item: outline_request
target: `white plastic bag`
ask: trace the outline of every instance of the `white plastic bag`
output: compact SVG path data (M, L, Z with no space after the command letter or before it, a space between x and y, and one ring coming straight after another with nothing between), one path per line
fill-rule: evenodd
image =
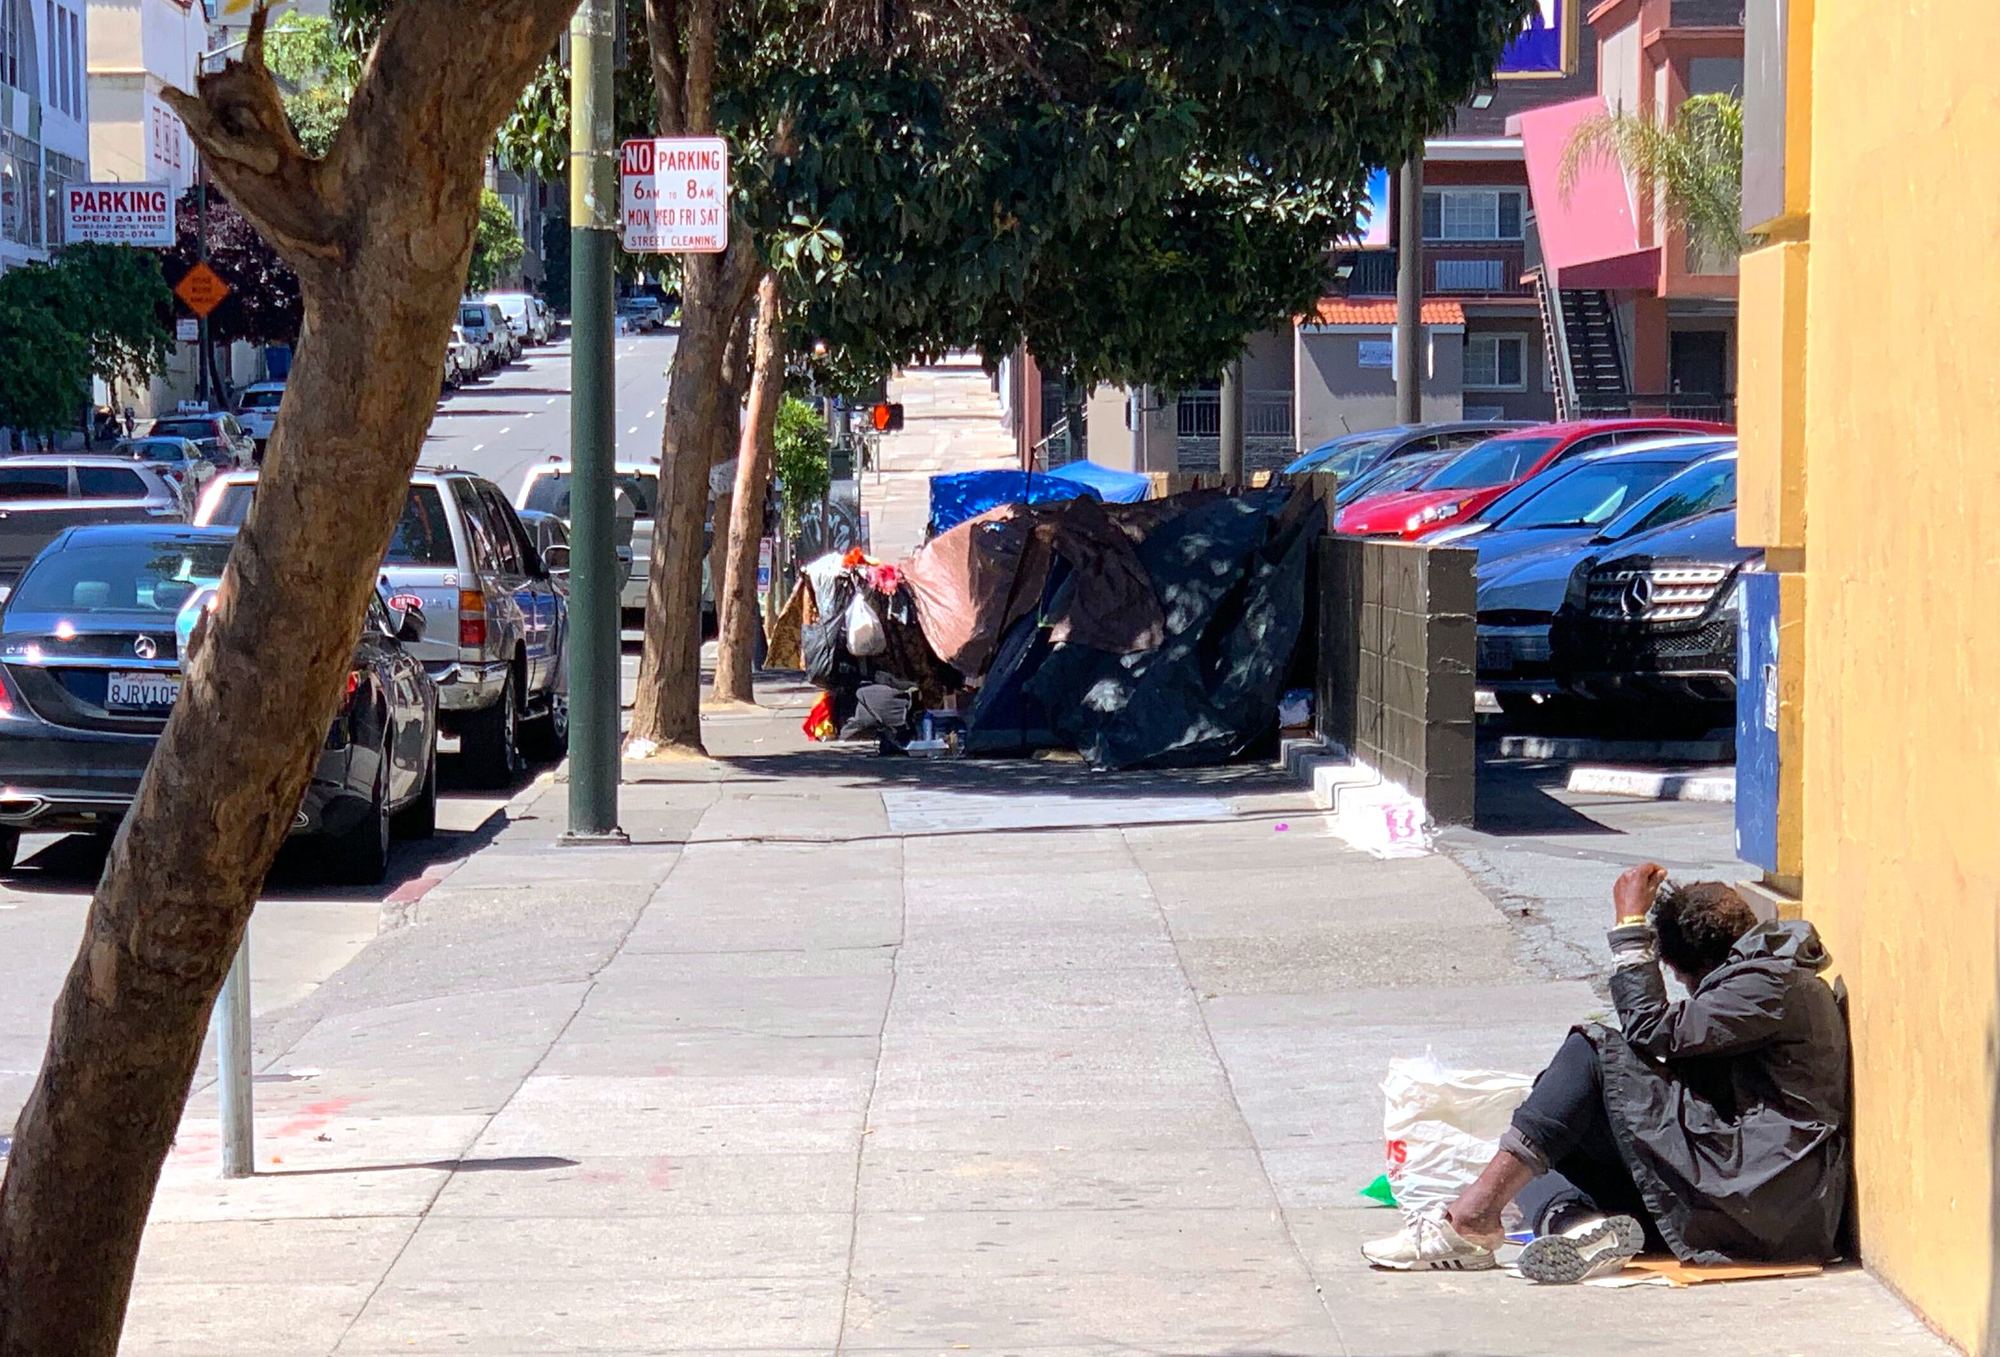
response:
M1497 1151L1497 1142L1532 1085L1531 1077L1500 1071L1447 1069L1428 1052L1421 1058L1394 1058L1381 1088L1385 1097L1384 1128L1388 1177L1405 1218L1412 1219L1425 1210L1451 1201L1476 1178Z
M863 594L857 592L846 612L846 645L850 653L859 658L871 657L885 651L888 644L885 629L876 611Z

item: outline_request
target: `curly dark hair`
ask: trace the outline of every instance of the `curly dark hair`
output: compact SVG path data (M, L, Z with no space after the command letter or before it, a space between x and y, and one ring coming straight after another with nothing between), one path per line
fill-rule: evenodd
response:
M1748 904L1729 885L1715 880L1685 884L1669 882L1660 889L1651 912L1661 959L1680 973L1693 977L1704 976L1724 962L1737 941L1758 922Z

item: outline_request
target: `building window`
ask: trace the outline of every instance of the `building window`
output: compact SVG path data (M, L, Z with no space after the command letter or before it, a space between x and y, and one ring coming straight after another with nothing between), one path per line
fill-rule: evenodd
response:
M1423 202L1423 236L1429 241L1479 241L1518 240L1522 238L1523 190L1509 188L1432 189L1425 192Z
M44 154L44 195L46 203L46 241L52 247L66 243L63 210L64 191L68 186L86 182L86 168L83 162L51 151Z
M17 134L0 130L0 237L23 245L38 246L42 243L44 219L41 190L41 149L36 143Z
M1524 391L1526 336L1515 334L1471 334L1466 337L1463 378L1463 387L1467 390Z
M24 90L22 55L27 52L27 71L33 73L33 54L27 51L31 33L23 11L26 0L0 0L0 85Z
M75 10L70 10L70 116L80 122L84 113L84 30Z

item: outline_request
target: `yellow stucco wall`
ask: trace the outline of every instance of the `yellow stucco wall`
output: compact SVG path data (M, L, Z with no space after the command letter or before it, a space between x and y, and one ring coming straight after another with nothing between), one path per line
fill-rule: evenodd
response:
M1955 1341L1974 1353L2000 1352L1994 1242L2000 1219L1995 1163L2000 1127L2000 639L2000 319L2000 81L1994 78L2000 10L1991 0L1929 0L1924 4L1819 4L1812 18L1810 257L1806 290L1805 479L1804 897L1853 993L1863 1248L1868 1263Z

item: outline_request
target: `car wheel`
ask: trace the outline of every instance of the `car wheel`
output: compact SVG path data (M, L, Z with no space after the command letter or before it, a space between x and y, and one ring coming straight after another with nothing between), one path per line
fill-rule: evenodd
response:
M520 711L514 672L510 666L498 702L473 714L463 724L461 730L461 755L472 783L483 788L502 788L510 785L524 769L520 746Z
M20 831L13 829L0 830L0 873L9 873L15 867L19 849Z
M327 876L340 883L351 885L373 885L382 881L388 869L392 828L387 792L388 754L386 748L382 752L378 775L366 813L348 831L328 837L325 846Z
M392 829L396 836L408 839L424 839L432 837L436 833L438 794L437 755L434 742L429 755L423 783L415 799L395 814Z
M566 694L550 694L549 712L523 725L523 742L529 757L537 761L557 762L567 754L569 743L569 709Z

